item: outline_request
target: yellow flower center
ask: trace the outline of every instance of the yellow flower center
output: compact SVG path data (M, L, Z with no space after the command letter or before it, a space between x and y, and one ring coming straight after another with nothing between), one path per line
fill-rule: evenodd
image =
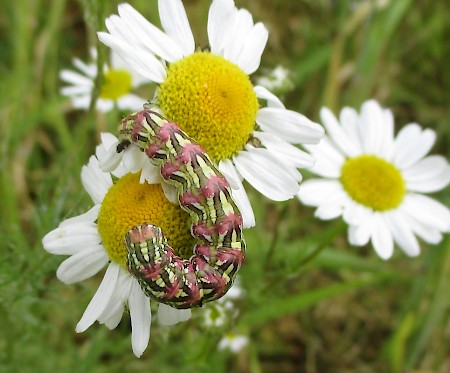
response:
M168 66L166 80L159 86L158 101L166 116L175 122L191 137L200 143L213 160L217 162L231 157L244 147L254 129L258 105L258 101L249 78L239 67L220 56L205 52L196 52Z
M119 179L108 191L102 203L98 219L98 228L102 241L111 261L115 261L126 268L126 248L123 240L128 231L138 224L150 223L161 227L169 243L173 247L177 254L183 257L189 257L192 253L192 247L195 239L190 235L190 216L178 206L169 202L165 196L160 184L139 183L140 173L136 174L128 174Z
M100 93L100 97L104 99L116 100L121 97L127 94L131 91L132 83L132 77L128 71L124 70L117 70L111 69L106 72L103 77L103 82Z
M395 208L401 203L406 192L405 183L400 171L392 164L378 157L371 155L362 155L354 158L347 159L342 167L340 180L344 188L351 198L357 202L378 211L384 211Z

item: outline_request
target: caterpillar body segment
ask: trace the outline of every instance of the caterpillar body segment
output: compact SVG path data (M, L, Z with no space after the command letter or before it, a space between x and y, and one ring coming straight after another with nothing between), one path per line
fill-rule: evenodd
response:
M228 182L198 143L185 134L178 125L165 119L158 113L146 109L122 119L119 129L121 142L117 149L118 153L131 143L138 146L160 170L162 177L176 188L180 207L189 213L192 221L191 234L196 240L193 250L193 254L189 260L180 258L169 245L161 229L150 222L135 227L126 234L125 242L127 249L127 265L130 273L137 279L145 295L176 308L187 308L200 306L204 303L217 299L224 295L232 285L236 274L243 262L245 253L245 243L242 232L242 217L231 195L231 190Z

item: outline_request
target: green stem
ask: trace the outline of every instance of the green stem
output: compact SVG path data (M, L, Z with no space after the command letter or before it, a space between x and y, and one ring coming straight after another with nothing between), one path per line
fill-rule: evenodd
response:
M276 221L274 226L272 238L265 260L264 267L267 270L271 264L272 260L275 250L275 248L279 239L280 233L280 225L287 213L288 209L288 203L284 204L280 212L278 213Z
M343 231L345 231L346 227L345 222L341 221L330 230L326 232L328 233L324 237L310 253L304 258L300 261L299 266L300 268L308 264L314 260L325 248L329 246L329 245L337 236L341 235Z

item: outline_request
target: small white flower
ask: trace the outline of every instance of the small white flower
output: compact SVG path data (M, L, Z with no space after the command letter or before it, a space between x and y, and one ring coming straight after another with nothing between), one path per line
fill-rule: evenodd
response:
M103 83L101 88L99 97L96 102L96 109L103 112L111 111L115 105L122 110L140 110L147 100L133 93L132 90L145 83L146 79L139 74L128 68L121 58L114 53L111 53L110 60L110 65L105 64L103 71ZM69 70L61 70L60 76L63 81L68 84L61 89L61 94L70 98L74 108L79 109L88 109L90 104L97 74L96 53L92 48L91 53L93 62L87 64L75 57L72 62L77 71Z
M271 91L276 91L284 89L288 89L292 87L292 83L289 79L289 70L286 68L280 65L265 75L257 79L257 84L266 88Z
M204 320L205 326L212 328L220 328L229 324L231 320L236 318L238 316L239 312L238 308L235 307L235 301L241 299L244 294L244 290L241 288L239 278L236 279L233 285L223 297L219 298L216 302L212 303L206 304L204 308Z
M229 310L230 304L223 303L218 301L213 303L208 304L205 306L203 315L204 325L208 328L220 328L228 324L229 318Z
M218 347L221 351L222 350L228 349L235 353L239 352L248 344L249 340L247 336L234 334L235 333L227 333L220 341Z
M101 171L99 166L111 145L118 141L112 134L102 134L102 144L97 147L96 156L91 157L88 164L83 167L81 175L84 187L92 199L94 206L86 213L66 220L43 238L43 246L49 253L71 256L62 262L57 271L57 277L65 283L70 284L84 280L94 275L107 265L103 280L76 327L76 332L83 332L96 321L113 329L119 324L126 304L130 312L132 332L132 346L134 354L140 357L148 345L150 334L151 315L149 298L143 293L137 281L129 273L124 265L125 257L123 239L125 233L135 225L143 223L148 216L139 216L143 214L152 214L157 217L162 205L165 210L159 219L177 222L176 211L178 205L162 202L166 198L158 185L140 184L138 175L132 174L120 160L116 165L113 175L120 178L113 184L112 174ZM161 324L170 325L189 319L191 310L178 310L160 303L158 316ZM164 231L170 235L170 229ZM188 232L184 235L190 236Z
M415 123L404 126L394 139L394 118L390 110L384 109L375 101L371 100L363 103L360 115L352 108L343 108L338 121L329 109L322 108L321 117L328 134L319 145L306 147L317 161L311 171L324 179L309 180L304 182L298 196L303 203L318 207L314 214L321 219L331 219L341 216L349 225L348 234L349 242L354 245L365 245L370 241L379 256L385 260L393 255L394 241L408 256L418 256L420 249L416 236L433 245L441 241L443 233L450 232L450 209L422 193L436 192L446 187L450 180L450 166L444 157L436 155L426 156L435 142L435 132L430 129L423 129Z
M302 176L296 168L312 166L313 158L292 144L316 144L323 135L323 128L297 112L286 109L279 99L266 88L252 85L248 76L257 70L268 38L268 32L262 23L254 23L252 16L247 10L236 8L233 0L214 0L209 10L207 29L210 47L210 52L197 50L185 10L181 0L159 0L159 12L163 31L149 22L129 4L121 4L118 8L119 15L112 15L106 21L108 32L98 32L98 38L118 54L133 68L152 82L158 84L154 105L164 116L180 125L187 134L199 142L213 160L219 164L219 168L235 187L233 195L243 216L244 227L252 227L255 223L254 213L242 184L243 179L247 180L253 187L270 199L280 201L289 199L297 194Z

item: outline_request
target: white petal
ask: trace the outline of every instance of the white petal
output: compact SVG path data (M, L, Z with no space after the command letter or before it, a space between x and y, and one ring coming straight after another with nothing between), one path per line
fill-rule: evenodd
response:
M165 69L161 62L150 52L143 50L137 50L125 42L107 33L99 32L97 34L100 41L109 47L130 65L137 72L151 81L158 83L162 83L165 79L166 73Z
M222 164L222 161L219 162L219 167L220 171L224 177L225 177L228 182L231 189L234 190L238 190L240 187L242 179L243 180L242 176L238 174L236 170L234 176L231 175L226 168L226 167L221 168L220 164ZM232 163L230 160L227 159L223 160L228 163L228 161Z
M148 83L148 79L133 69L131 69L127 64L127 69L132 76L132 88L137 88L143 85ZM146 101L148 101L148 98L146 98ZM121 60L123 59L121 58L120 58Z
M213 0L209 10L207 30L211 52L215 54L222 54L225 47L226 46L231 35L231 32L227 32L230 28L234 21L234 15L237 10L234 5L234 0Z
M450 232L450 211L447 207L431 198L427 196L418 194L408 194L405 198L402 207L402 211L407 212L410 216L414 216L419 221L443 232Z
M230 22L227 26L228 27L227 31L230 35L224 48L223 52L223 56L230 61L237 64L237 61L244 48L246 37L250 32L253 26L253 19L250 13L245 9L241 9L234 11L231 17Z
M370 225L372 220L373 210L356 202L349 197L348 198L343 215L343 218L346 223L350 225L355 225L366 224Z
M126 42L134 48L138 49L142 49L148 51L143 44L140 43L139 36L136 35L135 31L132 26L128 24L126 18L122 18L117 15L112 15L106 19L105 22L106 27L112 37L116 40L122 42ZM124 61L120 64L127 66L127 61L120 56L115 50L111 50L111 56L114 56L114 64L121 60Z
M388 259L392 256L394 244L392 234L387 224L384 215L380 213L376 212L373 215L372 227L371 242L375 250L379 256L383 259Z
M104 311L110 299L114 292L120 268L120 265L112 262L108 267L101 283L97 291L85 311L81 319L76 327L76 332L80 333L84 331L94 323Z
M126 61L123 60L118 54L111 51L110 55L111 67L112 69L119 70L125 70L132 75L132 88L136 88L148 82L148 80L140 74L135 71L135 70L130 68Z
M86 77L78 73L68 70L63 70L60 72L60 76L61 80L65 81L65 82L73 84L75 86L83 86L92 88L93 87L93 83L92 79Z
M128 65L127 64L118 54L111 51L110 54L110 65L112 69L117 70L124 70L128 71L129 69ZM133 71L129 71L130 73Z
M359 125L359 118L358 114L354 108L345 107L341 110L339 120L344 130L353 143L353 145L357 150L357 154L362 154L362 143L358 127Z
M398 134L395 141L395 151L393 161L400 168L404 168L413 164L423 157L429 152L435 141L436 135L434 131L430 129L422 129L418 124L409 124L401 129Z
M92 79L96 77L97 73L97 68L95 64L91 63L92 64L87 64L82 61L78 58L73 58L72 61L73 65L85 75L91 78Z
M78 216L67 219L60 223L59 227L69 226L69 225L81 223L92 223L96 221L97 220L99 211L101 206L100 204L96 204L89 210L85 213Z
M278 97L272 93L266 88L262 86L254 86L254 91L256 95L259 99L262 99L267 101L267 106L270 107L285 109L284 105Z
M96 102L96 109L104 113L111 111L114 107L114 102L113 100L98 98Z
M441 232L433 227L426 226L422 224L418 224L418 222L414 221L409 224L411 228L414 233L415 234L426 242L432 244L437 244L441 242L443 238L443 236Z
M348 240L351 245L358 246L362 246L366 245L369 241L371 234L371 224L362 224L357 226L353 225L350 225L348 229Z
M347 199L346 193L343 191L340 192L331 194L332 195L325 195L323 200L320 204L314 215L320 219L325 220L330 220L338 217L342 215L345 207L345 202Z
M375 100L369 100L362 105L360 119L358 127L360 132L364 152L370 154L374 154L384 158L386 156L382 152L384 142L389 140L390 133L389 126L390 124L386 122L386 117L382 108Z
M96 246L88 246L74 255L63 261L57 270L57 278L64 283L69 284L84 280L98 273L108 262L108 256L103 246L101 244Z
M268 31L265 26L261 23L257 23L250 31L249 33L245 35L245 43L243 46L242 52L240 54L234 62L247 74L249 75L256 71L260 65L261 57L267 43L268 37Z
M63 226L57 228L45 235L42 241L45 250L52 254L63 255L72 255L88 247L96 247L101 241L98 231L97 225L94 223L81 222Z
M246 192L235 167L229 159L225 159L219 163L219 170L224 173L224 174L228 181L228 174L232 177L234 181L237 185L237 188L232 188L232 195L241 214L243 219L243 228L249 228L255 226L255 216Z
M140 357L147 347L149 342L150 335L151 317L150 302L149 300L142 291L137 281L133 281L128 303L129 303L131 321L132 331L132 347L134 354L138 357Z
M320 112L323 125L324 125L328 135L334 143L343 153L349 157L353 157L358 155L360 150L358 147L347 134L340 125L333 113L327 108L323 107Z
M119 13L123 21L143 46L158 56L162 57L165 61L173 62L183 57L183 51L176 41L145 19L139 12L134 9L131 5L125 3L118 6Z
M176 324L180 322L187 321L191 316L191 309L176 309L164 304L160 303L158 310L158 319L160 324L168 326Z
M430 156L420 160L403 171L402 174L406 182L408 190L425 193L436 192L446 187L450 181L450 167L447 161L444 157L435 155L436 156Z
M313 167L309 169L312 172L323 177L335 178L339 178L341 174L341 168L345 161L344 156L336 149L334 144L329 141L328 137L324 137L318 145L306 145L304 146L312 155L315 160Z
M101 203L108 190L112 185L112 180L110 175L101 171L97 158L95 156L91 156L88 165L83 166L81 174L82 183L85 189L91 197L94 203L99 204Z
M380 154L383 154L383 158L391 162L392 162L393 158L394 146L394 120L393 116L392 111L388 109L384 109L383 112L384 114L383 139L380 145Z
M440 231L436 228L427 224L427 223L418 219L415 215L411 215L407 212L403 211L403 205L398 208L400 209L404 215L408 225L409 225L414 233L425 241L425 242L433 244L437 244L441 241L443 237Z
M265 147L275 156L283 163L288 167L305 168L312 167L314 164L314 158L309 154L303 151L291 144L272 134L255 131L253 134L254 137L258 138Z
M304 116L294 111L277 108L267 108L259 109L257 116L257 122L264 131L272 133L280 137L290 143L317 144L324 134L323 128L318 124L313 122Z
M184 56L194 53L195 49L195 44L194 39L183 4L181 0L159 0L158 3L161 23L165 31L172 39L176 41Z
M92 91L92 87L90 86L82 86L76 85L78 86L72 86L62 87L60 92L63 96L72 97L70 96L85 95L90 95Z
M141 171L145 164L149 162L147 157L143 153L137 146L129 146L123 153L122 158L122 162L125 167L129 172L134 173Z
M158 166L154 166L150 161L143 163L142 170L140 179L140 183L148 182L150 184L161 184L164 182L162 177L160 173L160 169Z
M116 328L120 322L122 318L124 310L125 302L127 304L130 293L132 284L134 280L126 270L120 269L115 291L104 311L99 317L98 320L100 324L105 324L110 330Z
M117 153L116 149L119 144L119 141L116 136L109 132L104 132L100 133L101 143L95 147L95 156L97 157L99 164L101 170L105 172L109 172L115 169L122 158L121 154ZM118 163L115 166L105 167L104 164L109 164L111 163ZM112 162L111 158L115 159ZM115 158L119 158L118 160Z
M101 133L102 143L96 147L96 156L99 161L99 165L100 169L104 172L111 172L117 169L122 159L122 154L116 152L117 146L119 143L118 139L110 133Z
M253 149L251 152L243 151L233 158L234 163L238 172L256 189L265 196L276 201L282 201L292 198L298 191L298 180L290 173L281 167L265 149Z
M112 330L116 328L120 322L122 318L125 308L124 304L119 302L110 302L106 308L107 314L105 311L99 319L99 323L105 325L108 329Z
M142 109L144 105L148 100L138 96L134 94L128 94L124 96L123 96L117 100L117 105L120 110L127 110L125 109L134 110L140 110Z
M324 196L328 196L338 194L342 192L342 187L339 181L335 180L317 179L311 179L305 181L301 183L300 188L298 195L299 198L302 203L311 206L319 206L322 201Z
M412 256L417 256L420 252L420 248L417 240L413 233L412 229L408 225L404 215L400 210L394 210L384 214L388 223L394 239L399 246L407 255Z
M85 95L87 96L82 96L72 97L71 100L73 108L78 109L89 109L91 101L91 96L89 95Z
M178 193L177 189L173 186L164 181L162 181L161 184L164 194L169 201L170 202L174 204L178 204Z
M100 135L101 139L101 143L100 145L104 146L105 149L109 149L111 147L116 147L119 142L118 138L111 133L109 132L102 132ZM96 155L99 160L100 160L100 157L97 153Z
M130 172L130 171L126 169L126 167L122 164L124 163L119 163L119 165L115 169L111 171L111 174L118 178L120 178L124 176L125 175Z

